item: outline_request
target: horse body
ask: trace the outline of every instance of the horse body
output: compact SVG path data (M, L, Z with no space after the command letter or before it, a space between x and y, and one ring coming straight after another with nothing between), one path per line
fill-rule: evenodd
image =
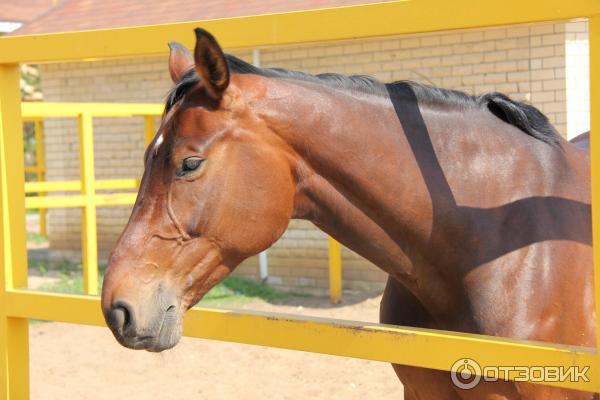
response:
M595 346L593 318L593 300L589 216L589 159L587 155L565 143L556 148L529 136L484 110L457 110L419 106L418 114L398 116L392 103L382 104L372 98L358 99L355 93L323 93L322 87L273 80L265 83L267 92L278 95L259 100L255 110L270 110L264 117L270 125L294 127L277 131L302 159L295 162L308 170L301 172L296 204L301 204L299 217L308 218L323 230L391 274L382 305L382 322L570 344ZM431 146L411 147L409 135L420 135L431 140ZM293 112L280 104L281 93L294 98ZM411 384L408 371L405 385L418 390L428 386L425 380ZM406 98L402 113L415 107ZM319 140L319 146L313 146L306 133ZM428 379L439 372L420 372ZM400 376L410 367L396 367ZM408 312L407 301L413 304L413 313ZM404 129L400 119L411 121Z
M336 76L326 83L270 70L256 70L222 54L213 37L200 30L194 59L178 46L171 47L170 73L177 84L168 103L163 123L146 156L146 170L132 216L110 260L101 300L106 319L118 340L128 347L159 351L177 344L182 314L245 258L270 246L283 232L290 218L305 218L391 275L381 305L381 322L588 346L595 346L590 212L589 155L554 135L539 135L544 121L534 113L527 119L512 118L523 109L501 97L473 99L408 83L385 85L352 81L344 87ZM448 373L404 366L393 367L405 386L407 399L590 399L592 394L511 382L482 383L470 391L453 387ZM188 71L195 66L196 78Z

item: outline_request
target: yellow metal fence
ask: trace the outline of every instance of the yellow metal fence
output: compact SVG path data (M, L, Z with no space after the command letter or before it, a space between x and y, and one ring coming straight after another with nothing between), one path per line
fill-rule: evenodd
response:
M0 266L0 398L21 400L29 398L28 351L28 318L85 324L104 325L97 296L60 295L26 290L27 276L25 232L24 181L18 63L97 59L162 53L167 40L177 40L192 48L192 29L199 25L213 32L225 48L251 47L368 37L588 17L590 30L591 112L592 131L600 131L600 5L597 0L544 0L489 2L474 3L469 0L405 0L347 7L154 26L30 36L0 38ZM482 366L544 366L588 368L589 380L553 382L548 384L596 392L600 392L600 359L596 348L558 345L452 332L313 318L291 318L258 313L192 308L185 317L184 335L383 361L448 371L456 360L466 357L474 358ZM93 193L98 184L93 177L93 145L89 137L81 133L82 163L81 184L73 183L82 192L72 200L72 206L85 208L86 230L95 225L95 206L102 201ZM596 243L600 238L600 147L592 142L593 233ZM595 297L597 310L600 303L600 246L595 246ZM80 120L81 132L90 131L92 117L89 111L73 108L73 115ZM93 271L87 270L88 293L91 289ZM28 206L40 206L42 200L31 198ZM85 259L93 260L89 250Z
M80 173L80 181L29 182L25 184L25 193L40 193L36 196L25 197L25 208L45 210L56 207L80 207L82 211L82 258L84 293L92 295L98 294L98 270L96 206L129 205L134 203L136 193L96 194L97 189L136 189L139 183L135 179L95 180L94 162L93 117L116 117L143 116L146 130L143 134L147 143L154 134L154 119L162 114L162 106L157 104L53 103L22 103L22 119L40 121L46 118L59 117L70 117L78 119ZM47 196L45 193L55 191L78 191L79 195Z
M104 206L133 204L136 193L96 194L96 189L135 189L139 183L134 179L102 180L97 181L94 172L94 150L93 117L117 117L144 116L146 129L153 129L155 117L161 115L162 107L157 104L129 104L49 103L23 103L22 108L23 119L41 122L44 118L59 117L68 117L77 118L79 123L80 181L45 182L45 181L25 183L25 193L40 193L36 196L25 197L25 208L44 210L55 207L80 207L82 211L82 256L84 293L94 295L98 294L98 255L96 231L96 206ZM79 195L61 196L45 196L48 191L79 191ZM149 138L153 133L148 130L144 132L145 138Z

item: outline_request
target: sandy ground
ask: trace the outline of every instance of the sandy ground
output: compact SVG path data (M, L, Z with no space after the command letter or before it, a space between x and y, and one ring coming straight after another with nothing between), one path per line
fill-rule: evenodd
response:
M185 338L172 350L158 354L129 350L119 346L107 328L72 325L59 323L44 323L32 325L30 333L31 393L33 400L106 399L148 400L215 399L402 399L402 388L389 364L240 344ZM345 304L332 308L325 298L298 298L288 305L275 305L260 301L247 304L240 308L368 321L377 321L380 296L345 296Z

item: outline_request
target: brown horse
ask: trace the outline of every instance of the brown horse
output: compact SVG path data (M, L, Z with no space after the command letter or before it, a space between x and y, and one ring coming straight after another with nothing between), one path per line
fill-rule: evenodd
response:
M145 153L145 172L132 215L110 259L102 294L102 306L106 321L121 345L158 352L173 346L180 340L183 314L243 260L269 247L282 235L291 218L307 219L390 274L381 306L381 322L594 347L595 341L590 212L589 154L562 140L539 110L496 93L476 97L408 82L383 84L371 78L328 74L315 76L278 69L259 69L223 52L211 34L197 28L194 56L178 44L170 44L169 71L175 85L170 93L160 129ZM394 369L405 386L405 399L590 399L593 394L512 382L482 383L469 391L454 387L447 372L395 365Z

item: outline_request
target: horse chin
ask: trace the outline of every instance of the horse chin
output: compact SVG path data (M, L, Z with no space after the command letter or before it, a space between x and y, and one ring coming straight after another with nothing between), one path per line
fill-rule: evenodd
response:
M182 334L182 323L180 318L176 317L177 318L165 318L161 327L156 337L151 340L145 350L152 352L161 352L174 347L180 341Z
M172 348L178 344L181 338L181 328L177 327L176 328L165 333L158 337L155 341L151 342L150 346L144 349L150 352L161 352Z

